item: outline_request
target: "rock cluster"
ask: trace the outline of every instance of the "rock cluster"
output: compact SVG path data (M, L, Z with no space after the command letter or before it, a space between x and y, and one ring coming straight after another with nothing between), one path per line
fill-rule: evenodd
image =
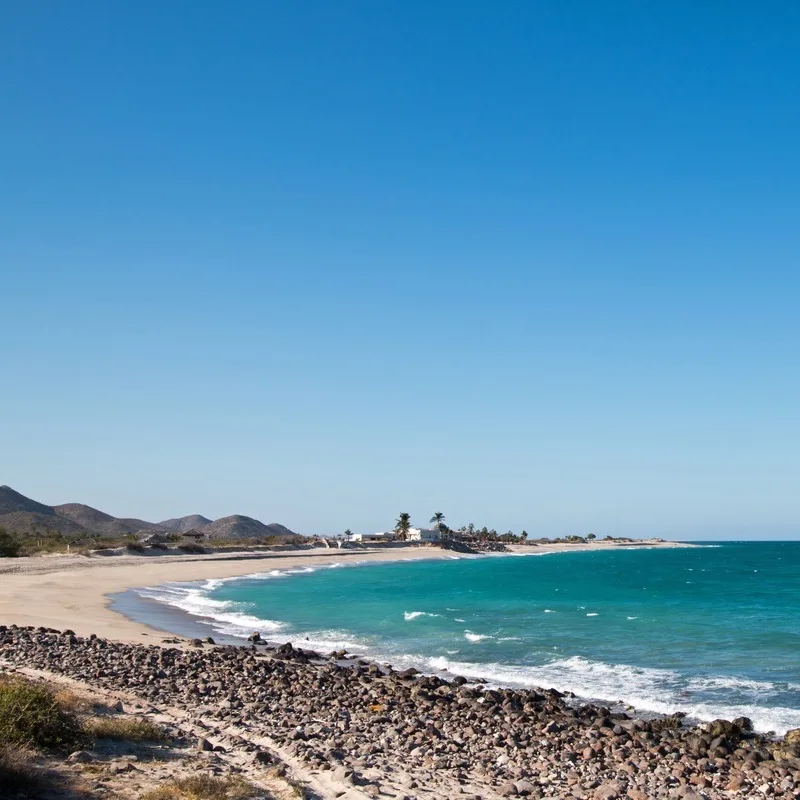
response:
M746 717L685 728L679 716L651 720L635 719L596 705L577 706L555 690L497 690L474 685L459 677L449 681L408 670L401 672L362 661L341 664L341 652L327 657L286 644L279 647L196 646L190 649L124 644L93 637L81 638L68 631L0 626L0 657L11 663L63 674L95 685L132 692L153 705L183 709L190 717L267 737L313 769L339 771L341 779L364 788L367 795L379 796L380 779L363 777L402 769L411 797L415 787L452 786L481 787L479 797L574 798L578 800L647 800L651 798L717 799L735 797L800 798L800 731L791 732L778 742L754 734Z

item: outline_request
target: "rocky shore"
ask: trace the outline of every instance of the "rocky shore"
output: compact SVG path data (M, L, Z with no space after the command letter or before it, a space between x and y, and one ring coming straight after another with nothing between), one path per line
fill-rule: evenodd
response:
M450 681L409 670L400 672L358 660L345 663L342 652L328 656L284 646L220 647L197 640L189 647L127 644L43 628L21 628L0 626L0 658L9 664L73 678L90 685L132 693L158 712L170 711L191 722L200 733L199 747L240 750L265 763L284 756L303 766L321 797L466 798L524 797L603 800L665 798L692 800L743 797L800 798L800 729L775 742L753 733L748 720L720 721L686 728L679 717L644 721L594 705L581 705L553 690L492 690L457 677Z

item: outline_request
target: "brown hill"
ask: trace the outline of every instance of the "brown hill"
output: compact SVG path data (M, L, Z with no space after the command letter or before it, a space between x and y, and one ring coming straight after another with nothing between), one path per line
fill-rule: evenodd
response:
M212 520L198 514L194 514L178 518L174 518L157 523L159 528L179 533L184 533L195 528L198 528L212 523Z
M276 523L266 525L258 520L242 515L232 515L203 526L198 529L209 538L260 538L272 536L292 536L296 534L284 526Z

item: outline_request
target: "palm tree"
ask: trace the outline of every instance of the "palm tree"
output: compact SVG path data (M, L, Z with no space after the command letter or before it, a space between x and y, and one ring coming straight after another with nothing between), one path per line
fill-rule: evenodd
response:
M443 512L439 511L436 511L430 520L430 523L434 523L436 528L441 529L445 520L445 516Z
M402 512L396 521L395 532L397 532L399 540L407 540L409 530L411 527L410 514L406 512Z

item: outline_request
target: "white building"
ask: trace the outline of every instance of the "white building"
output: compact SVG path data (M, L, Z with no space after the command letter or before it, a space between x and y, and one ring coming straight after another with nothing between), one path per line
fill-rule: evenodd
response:
M441 540L441 533L439 529L426 529L410 528L408 532L408 541L437 542Z
M381 542L392 541L396 538L396 534L393 532L379 532L375 533L354 533L350 535L348 540L354 542Z

